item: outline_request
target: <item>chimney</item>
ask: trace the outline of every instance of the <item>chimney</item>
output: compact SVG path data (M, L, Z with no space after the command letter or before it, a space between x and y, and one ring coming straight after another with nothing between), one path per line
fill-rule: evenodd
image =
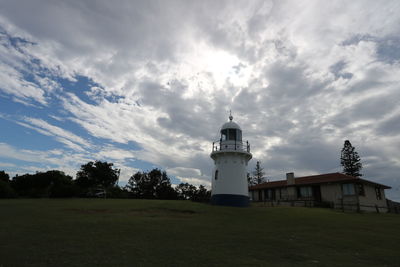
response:
M292 172L288 173L286 173L287 185L293 185L295 184L294 173Z

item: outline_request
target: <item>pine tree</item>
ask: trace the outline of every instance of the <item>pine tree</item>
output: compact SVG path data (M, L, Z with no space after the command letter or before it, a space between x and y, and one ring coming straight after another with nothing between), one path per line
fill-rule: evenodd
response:
M264 172L262 167L260 161L257 161L255 169L253 172L252 182L255 184L260 184L264 182L265 182L264 176L265 172Z
M249 174L251 173L247 173L247 179L249 188L250 187L255 185L255 183L253 177Z
M341 164L343 167L343 172L348 175L356 177L359 177L363 175L360 172L362 168L362 163L360 162L360 158L358 154L355 150L355 147L352 146L349 140L345 140L343 149L341 151Z

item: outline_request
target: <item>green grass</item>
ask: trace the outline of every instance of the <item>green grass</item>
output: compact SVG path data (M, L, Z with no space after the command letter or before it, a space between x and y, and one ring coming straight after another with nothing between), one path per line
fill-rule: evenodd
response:
M400 216L389 214L365 214L343 213L327 209L282 207L261 207L241 208L219 207L185 201L77 199L68 200L31 199L27 200L0 200L0 267L17 266L400 266Z

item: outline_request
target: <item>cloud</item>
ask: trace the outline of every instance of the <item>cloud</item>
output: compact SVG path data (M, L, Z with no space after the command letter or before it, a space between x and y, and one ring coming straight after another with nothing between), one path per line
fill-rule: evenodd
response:
M41 131L42 133L46 133L49 135L57 137L60 140L66 140L72 143L75 143L84 147L90 148L90 143L86 140L68 131L56 126L52 125L45 121L41 119L39 119L28 117L24 117L24 121L34 127L31 128Z
M24 103L29 99L33 99L43 105L47 104L44 91L39 87L35 84L24 79L21 73L16 70L11 68L8 66L0 64L0 79L1 83L0 86L0 90L4 93L15 96L20 103Z
M196 186L203 185L209 188L211 187L211 183L208 176L204 176L199 169L193 168L179 167L175 167L177 168L171 168L167 169L168 174L176 176L182 183L188 183L192 184Z
M160 1L122 1L117 5L107 2L73 1L58 3L43 0L35 3L31 1L2 3L0 22L4 30L0 53L1 97L50 110L52 101L58 100L57 112L49 112L57 121L53 126L47 118L28 115L19 123L57 140L67 147L88 158L96 156L114 161L132 171L138 169L143 161L165 169L180 180L206 184L210 181L212 162L209 156L212 141L218 140L219 128L227 119L228 111L232 108L234 119L242 126L244 138L250 141L254 158L249 167L253 168L256 160L261 160L270 179L279 179L287 170L303 175L340 170L339 153L345 139L349 139L356 145L365 164L363 172L366 178L396 186L400 184L397 174L400 170L396 155L399 110L397 106L400 71L398 54L400 27L400 5L395 1L382 2L372 1L335 2L255 1L250 2L210 1L195 2L171 1L167 3ZM69 123L77 125L90 137L84 137L63 125ZM87 78L95 84L86 87L76 82L78 76ZM69 89L61 80L71 81L74 90Z
M20 161L31 163L40 164L46 164L50 166L57 166L61 168L65 166L75 166L81 162L89 161L90 159L81 154L72 153L67 151L61 150L38 150L20 149L10 145L4 143L0 143L0 157Z

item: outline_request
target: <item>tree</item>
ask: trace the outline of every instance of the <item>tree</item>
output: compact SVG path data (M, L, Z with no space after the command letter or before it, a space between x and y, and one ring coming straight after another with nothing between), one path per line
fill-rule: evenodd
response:
M16 195L15 191L13 189L10 184L9 175L4 171L0 171L0 198L8 198L15 197Z
M247 179L249 188L251 186L252 186L256 185L254 177L249 174L251 173L247 173Z
M250 180L249 184L254 185L260 184L264 182L265 182L264 176L265 172L264 172L262 167L260 161L257 161L255 169L253 172L253 177L250 177Z
M147 173L143 172L136 172L136 173L132 175L128 181L127 185L125 187L132 195L133 197L138 198L146 198L151 195L151 196L154 194L146 192L151 191L149 185L148 187L147 179L148 181Z
M127 188L121 188L121 187L117 185L113 187L110 187L107 191L107 198L129 198L129 192L125 189Z
M165 171L162 172L158 169L154 169L149 172L138 172L133 175L129 180L126 188L134 197L141 198L152 199L150 198L167 199L176 199L176 194L174 190L171 186L170 180Z
M165 171L163 171L159 183L156 187L156 197L159 199L176 199L177 197L176 191L172 188L170 180Z
M0 171L0 181L3 181L7 183L11 180L9 180L9 175L3 170L4 171Z
M17 175L12 179L11 184L12 186L19 196L26 197L70 197L74 195L74 190L72 181L72 177L67 175L63 172L58 170L51 170L46 172L38 172L34 174L26 174L19 176Z
M349 140L345 140L344 145L344 146L341 151L341 164L343 167L343 172L348 175L355 177L359 177L363 175L360 172L362 168L362 163L360 162L360 158L358 154L355 150L355 147L352 146Z
M175 191L177 192L178 196L179 199L183 199L188 200L188 199L192 200L196 193L197 189L195 186L188 183L180 183L177 187L176 185Z
M81 189L83 191L82 194L92 196L96 195L98 190L105 192L109 189L115 186L119 178L120 173L120 169L113 169L113 163L104 162L98 161L93 162L88 162L87 164L81 165L80 169L77 173L75 182Z
M193 201L202 202L209 202L211 195L211 191L206 189L206 187L202 185L200 185L198 189L196 191L192 199Z
M76 191L74 186L72 177L59 170L52 170L45 173L50 179L49 196L49 197L54 198L60 198L71 197L75 195Z

